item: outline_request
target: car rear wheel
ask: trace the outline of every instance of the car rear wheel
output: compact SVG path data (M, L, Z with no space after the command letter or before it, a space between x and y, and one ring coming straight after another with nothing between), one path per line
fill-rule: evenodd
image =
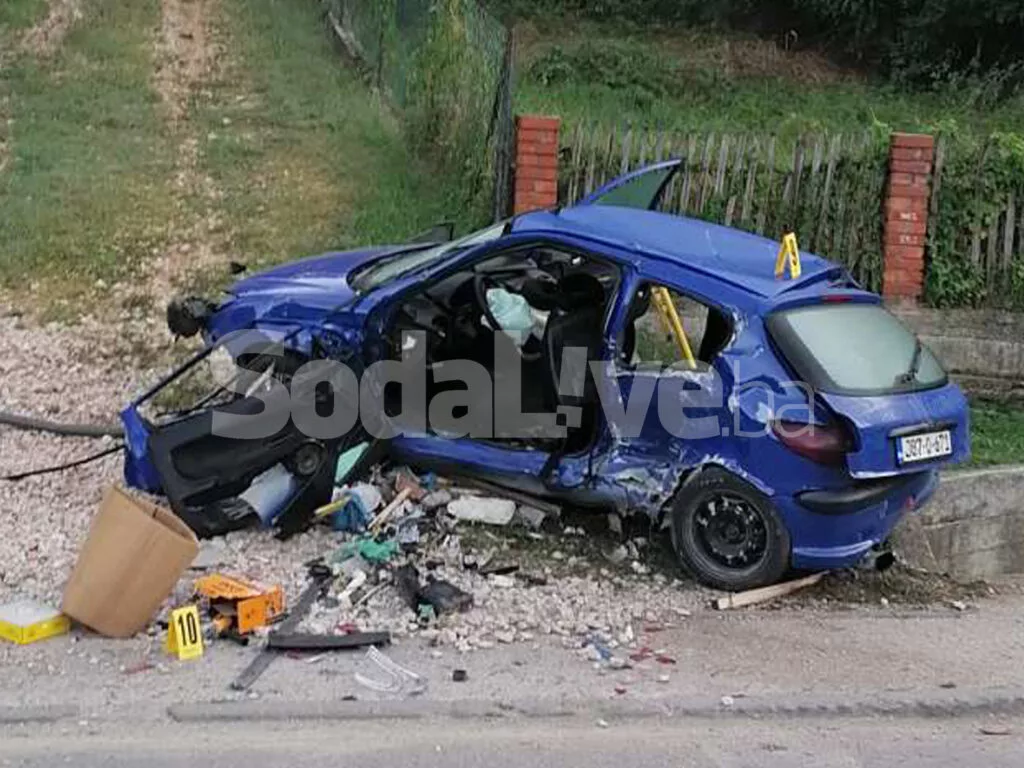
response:
M711 468L697 473L685 482L674 500L671 511L671 530L674 549L683 567L705 585L736 592L777 582L788 568L790 548L788 532L768 498L754 487L721 469Z

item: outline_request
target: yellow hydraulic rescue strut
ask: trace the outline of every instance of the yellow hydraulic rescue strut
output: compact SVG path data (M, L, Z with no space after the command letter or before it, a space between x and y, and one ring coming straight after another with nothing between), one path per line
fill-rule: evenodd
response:
M775 277L780 279L784 275L787 264L790 272L790 279L795 279L800 277L801 273L801 266L799 253L796 236L794 232L788 232L783 236L775 265Z
M651 294L663 322L672 334L679 349L691 369L696 369L695 360L682 323L677 311L666 288L658 286L652 288Z

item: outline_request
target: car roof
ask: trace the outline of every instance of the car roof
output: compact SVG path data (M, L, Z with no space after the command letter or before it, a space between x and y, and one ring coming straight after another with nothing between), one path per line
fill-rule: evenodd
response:
M846 271L840 265L801 250L801 276L796 279L775 279L774 268L780 244L768 238L687 217L640 209L596 204L583 204L555 211L548 210L525 213L515 219L512 230L516 234L532 232L564 235L596 241L636 255L697 272L771 303L817 285L823 290L830 281L846 278ZM657 276L658 264L644 264L645 270Z

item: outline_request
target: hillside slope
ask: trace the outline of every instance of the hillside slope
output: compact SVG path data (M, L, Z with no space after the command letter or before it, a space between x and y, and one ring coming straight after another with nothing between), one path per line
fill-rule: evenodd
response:
M137 306L164 297L181 285L222 275L229 259L256 265L370 241L394 241L458 211L449 200L447 182L406 151L399 128L333 46L315 3L285 0L5 0L0 21L0 141L0 284L21 301L28 291L60 317L72 317L113 290L119 301Z

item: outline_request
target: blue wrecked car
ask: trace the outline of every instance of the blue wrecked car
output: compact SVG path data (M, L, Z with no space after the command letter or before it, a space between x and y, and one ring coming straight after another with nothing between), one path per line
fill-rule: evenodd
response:
M670 160L618 179L571 207L526 213L463 238L322 255L240 279L220 302L194 298L172 302L167 315L172 332L203 335L204 351L123 411L128 447L125 472L129 484L165 494L176 511L201 533L210 520L229 518L240 497L248 500L247 510L271 504L257 486L273 487L271 519L286 534L303 528L334 487L386 454L421 470L474 479L534 497L646 517L669 530L680 564L704 584L733 591L773 583L788 570L852 566L879 549L901 517L924 504L936 488L940 468L969 458L968 408L963 395L928 348L840 265L803 253L786 274L776 276L777 241L657 211L660 198L680 163ZM426 366L427 402L447 392L448 421L371 437L363 419L342 434L312 436L286 416L290 404L259 397L269 378L289 384L311 360L342 362L358 376L378 361L404 359L415 346ZM199 361L223 350L250 378L245 386L158 417L144 415L143 405ZM442 371L454 361L472 361L473 369L495 374L498 355L516 355L519 388L509 402L497 374L479 409ZM216 435L215 414L263 415L281 410L271 434L247 440ZM401 392L386 383L375 385L382 419L401 409ZM529 414L547 416L546 429L475 429L510 421L517 425ZM241 331L258 331L269 345L242 348L233 341ZM569 371L567 349L585 350L586 364ZM306 386L314 401L332 395Z

